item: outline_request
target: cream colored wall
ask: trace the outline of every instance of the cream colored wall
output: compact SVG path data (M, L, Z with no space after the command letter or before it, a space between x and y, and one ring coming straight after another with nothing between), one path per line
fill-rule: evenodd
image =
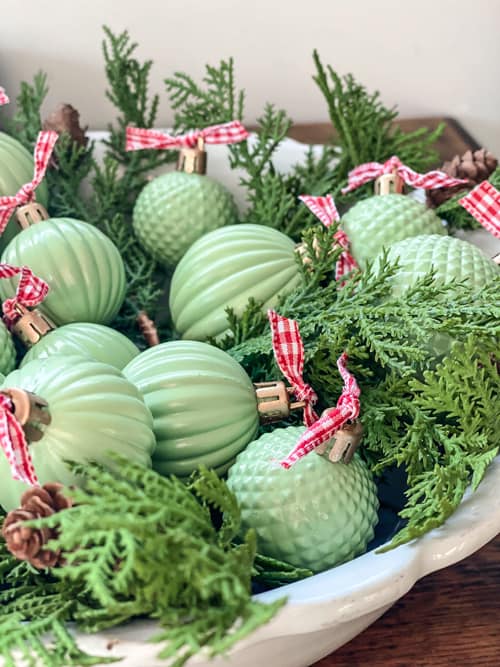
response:
M352 72L371 89L379 89L386 104L398 104L402 115L450 115L456 117L476 139L500 155L500 0L421 0L417 4L396 0L299 0L277 1L267 0L85 0L0 0L2 23L0 27L0 81L11 94L16 92L20 79L29 78L40 67L48 72L51 90L46 110L60 101L72 102L81 112L84 122L95 128L103 128L113 112L104 96L105 83L100 46L103 22L117 31L128 27L134 39L140 43L139 57L154 59L153 87L161 94L160 124L169 124L171 117L162 79L178 69L200 76L204 64L232 55L236 60L238 83L247 90L247 121L253 121L268 100L286 108L296 121L326 121L326 109L311 79L312 68L311 51L317 47L323 60L332 64L340 73Z

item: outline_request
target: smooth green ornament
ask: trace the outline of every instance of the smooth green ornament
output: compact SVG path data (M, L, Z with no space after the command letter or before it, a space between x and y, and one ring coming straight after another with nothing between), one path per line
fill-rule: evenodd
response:
M373 260L383 248L403 239L423 234L437 234L446 235L446 230L441 221L432 210L410 197L400 194L374 195L358 202L342 217L341 225L348 236L350 241L352 254L363 269L369 260Z
M15 195L24 184L32 181L34 173L34 162L33 157L19 141L4 133L0 132L0 197ZM20 228L13 215L0 239L0 252L4 249L14 236L20 232ZM36 200L46 208L48 203L48 189L44 181L36 188Z
M393 263L398 262L398 269L393 278L393 292L398 295L403 293L420 278L433 270L435 271L435 281L447 284L453 280L460 281L465 280L473 290L478 291L487 283L500 274L500 267L491 260L476 246L464 240L449 236L431 235L422 235L403 240L392 245L388 252L388 262Z
M150 467L155 443L152 428L152 417L136 387L124 378L121 372L111 366L76 356L69 356L62 359L56 357L35 360L8 375L0 388L18 388L32 392L47 401L51 422L47 425L38 425L43 432L40 440L31 443L29 449L40 484L57 481L67 485L77 484L78 480L70 473L65 461L105 461L107 452L114 451L139 464ZM13 480L6 457L0 452L0 504L8 511L19 506L20 496L28 488L25 484Z
M367 545L374 535L374 528L378 521L378 507L377 490L371 473L364 462L357 456L348 464L333 463L313 452L301 459L286 471L276 463L287 456L305 430L302 426L275 429L249 444L229 470L228 485L236 495L242 514L242 530L256 529L259 553L286 561L297 567L304 567L319 572L348 561L365 551Z
M252 382L242 367L223 351L207 344L193 341L175 341L161 344L144 351L124 369L124 375L137 386L153 416L157 446L153 458L153 468L162 475L174 474L181 477L188 477L201 463L219 474L224 473L237 455L255 436L259 422L256 398Z
M11 372L15 368L16 362L16 353L12 337L4 323L0 319L0 374L6 374Z
M145 249L159 262L168 269L174 269L190 246L203 235L222 226L236 224L238 217L237 208L232 196L222 185L202 174L189 174L179 170L161 175L145 186L136 201L133 213L133 226L139 240Z
M28 265L33 273L47 282L50 289L44 301L38 308L57 325L67 324L71 322L92 322L107 325L115 318L124 300L126 291L125 269L120 253L112 241L94 226L78 220L67 218L51 218L29 226L14 238L2 254L1 261L17 266ZM0 293L3 300L15 294L18 278L1 280Z
M226 308L231 307L237 315L242 313L251 297L262 303L264 310L276 306L279 296L290 292L299 284L301 279L293 241L279 231L263 225L241 224L221 228L206 235L193 244L178 265L172 279L170 295L170 309L175 328L184 339L201 340L225 334L228 326Z
M71 323L55 329L49 332L27 351L20 365L22 367L32 360L46 358L53 356L63 358L69 355L76 355L88 357L93 360L108 364L120 370L124 368L129 362L139 354L139 349L125 336L112 328L92 323Z

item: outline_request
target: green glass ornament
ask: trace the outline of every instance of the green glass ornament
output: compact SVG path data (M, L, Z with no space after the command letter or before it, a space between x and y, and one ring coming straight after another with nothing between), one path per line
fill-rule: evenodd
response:
M4 323L0 319L0 374L6 374L11 372L15 368L16 362L16 353L12 337Z
M364 268L369 260L373 260L383 247L390 247L393 243L403 239L423 234L435 234L446 235L446 230L441 221L433 211L412 198L398 193L375 195L356 203L342 218L341 225L348 236L351 244L351 251L360 266Z
M71 355L83 356L112 366L120 370L124 368L129 362L139 354L139 349L125 336L112 328L92 323L72 323L53 329L37 341L26 353L20 365L21 368L34 359L41 359L54 356L61 358Z
M159 344L143 352L124 368L123 373L128 380L137 386L153 416L157 446L153 459L153 468L163 475L173 474L186 478L201 464L216 470L218 474L224 473L237 455L255 436L259 421L256 396L252 382L242 367L225 352L208 344L192 341L176 341Z
M170 309L175 328L184 339L202 340L223 335L227 330L227 317L226 308L231 307L237 315L242 313L251 297L262 303L264 310L275 306L280 296L290 292L299 284L301 279L293 241L279 231L263 225L241 224L222 228L209 233L193 244L176 268L172 279L170 295Z
M137 389L123 377L122 373L108 365L76 356L69 356L62 359L55 357L35 360L8 375L1 386L0 390L16 388L31 392L46 401L50 422L46 425L39 422L28 424L33 430L29 449L40 484L56 480L66 485L77 484L77 480L69 470L65 461L104 461L108 452L114 451L139 464L149 467L155 444L150 413ZM25 484L13 480L6 457L0 452L0 504L7 511L19 506L20 496L27 488Z
M242 512L242 532L252 528L256 530L259 551L265 555L286 561L297 567L304 567L319 572L348 561L365 551L367 545L374 535L374 528L378 520L378 505L377 492L372 475L363 461L357 455L349 464L333 463L313 452L301 459L286 471L276 463L287 456L305 430L303 426L276 429L251 442L238 457L228 474L228 485L236 496Z
M19 141L0 131L0 196L11 196L16 194L22 186L32 180L34 172L34 162L33 157ZM15 213L11 218L0 239L0 252L5 248L15 235L19 233L20 229L15 219ZM48 203L48 187L43 181L36 190L37 201L46 208Z
M124 265L118 250L111 240L94 226L84 222L68 218L49 218L28 226L12 240L2 254L1 261L18 266L27 265L38 276L49 284L50 290L39 310L57 325L79 322L88 322L108 324L115 318L125 298L126 286ZM15 295L17 278L2 280L0 286L0 295L3 300Z

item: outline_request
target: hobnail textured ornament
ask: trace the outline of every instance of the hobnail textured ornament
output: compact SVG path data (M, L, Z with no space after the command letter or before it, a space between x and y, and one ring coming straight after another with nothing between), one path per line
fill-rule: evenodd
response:
M301 459L288 470L282 468L275 462L286 457L306 428L301 426L275 429L249 444L229 470L228 485L235 494L241 509L243 530L254 528L257 534L259 551L265 555L287 561L297 567L306 567L318 572L345 562L364 552L368 543L374 536L378 507L377 491L371 473L358 456L350 464L333 463L313 452Z
M15 139L4 133L0 132L0 196L6 196L15 195L22 186L33 179L34 163L33 156ZM21 231L13 215L0 239L0 251L4 249L15 235ZM48 200L48 189L44 181L36 189L36 200L46 208Z
M11 372L15 368L16 362L16 353L12 337L4 323L0 319L0 374L6 374Z
M361 267L365 267L367 262L375 257L383 247L387 247L398 241L406 238L423 234L447 234L443 224L433 211L410 197L400 194L386 194L373 196L358 202L342 217L342 226L350 240L352 254Z
M208 344L192 341L176 341L161 344L144 351L124 368L124 375L138 388L153 416L157 446L153 459L153 468L162 475L174 474L186 478L201 464L213 469L220 474L224 473L237 455L256 434L259 422L256 397L252 382L242 367L225 352Z
M173 269L191 245L206 233L223 226L237 223L237 209L231 194L220 184L204 175L176 171L159 176L145 186L137 199L133 213L133 226L139 240L146 250L166 268Z
M47 425L34 425L42 431L40 439L30 444L29 449L40 484L55 481L68 485L77 483L77 479L68 469L66 461L104 461L109 452L116 452L139 464L149 467L155 443L152 428L152 417L136 387L124 378L121 372L108 365L75 356L62 358L53 357L35 360L8 375L4 380L0 390L18 388L35 394L47 402L51 422ZM5 455L0 449L0 503L7 511L19 506L20 497L27 487L24 483L14 481Z
M39 309L57 325L73 322L89 322L108 324L116 317L125 297L126 285L124 264L119 252L113 242L93 225L71 218L49 218L23 229L10 243L3 253L1 261L17 266L27 265L38 276L48 283L50 291ZM17 278L2 280L0 284L0 293L2 300L14 296L18 279Z
M92 323L72 323L52 330L27 351L20 365L21 368L30 361L54 356L63 358L69 355L75 355L86 356L97 361L108 364L120 370L124 368L129 362L139 354L139 349L125 336L112 328Z
M226 308L231 307L237 315L242 314L251 297L263 305L264 311L275 306L280 296L293 290L301 281L293 240L280 232L264 225L240 224L216 230L206 235L193 244L176 268L172 280L169 302L172 318L177 332L185 339L202 340L224 334L228 326Z
M500 267L491 260L476 246L464 240L449 236L431 235L422 235L402 240L394 244L389 248L388 257L389 262L398 262L398 268L393 280L393 292L400 295L421 277L434 270L436 281L447 283L453 280L459 281L466 280L473 290L479 290L487 283L500 273Z

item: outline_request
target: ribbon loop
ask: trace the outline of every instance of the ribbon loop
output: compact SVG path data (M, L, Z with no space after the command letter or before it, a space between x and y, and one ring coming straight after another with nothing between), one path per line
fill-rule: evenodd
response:
M13 407L11 399L4 394L0 393L0 446L4 453L9 463L11 470L12 478L25 483L31 486L38 486L38 481L30 455L24 431L21 425L13 413Z
M45 298L49 290L48 284L43 280L35 275L27 266L17 267L8 264L0 263L0 278L10 278L20 273L20 277L15 296L4 301L2 308L5 317L9 323L13 323L19 316L15 306L21 305L29 308L39 305Z
M6 93L4 88L0 86L0 106L8 104L10 101L10 100Z
M31 182L24 184L16 194L12 196L4 196L0 197L0 234L3 232L14 210L19 206L26 204L35 199L35 190L39 186L43 179L55 144L58 138L58 134L53 131L41 131L38 136L34 151L34 176Z
M344 386L335 408L326 409L321 417L310 424L288 456L279 463L283 468L288 469L296 462L315 449L332 438L335 433L347 422L354 420L359 416L360 406L359 400L360 390L354 377L347 369L348 355L344 352L337 361L338 369L344 381Z
M184 148L195 148L200 138L207 144L228 144L241 142L247 138L249 134L243 125L237 119L227 123L207 127L200 130L192 130L182 135L175 136L155 130L143 128L126 127L126 151L146 149L168 150Z
M374 162L365 163L358 166L351 171L348 176L348 185L342 189L342 193L347 193L382 175L391 173L395 171L403 179L406 184L416 188L430 189L447 187L451 187L467 183L467 179L452 178L442 171L436 170L431 171L421 175L402 163L397 156L393 156L384 163Z
M500 192L488 181L483 181L465 196L459 200L459 204L465 208L487 231L497 238L500 238Z

